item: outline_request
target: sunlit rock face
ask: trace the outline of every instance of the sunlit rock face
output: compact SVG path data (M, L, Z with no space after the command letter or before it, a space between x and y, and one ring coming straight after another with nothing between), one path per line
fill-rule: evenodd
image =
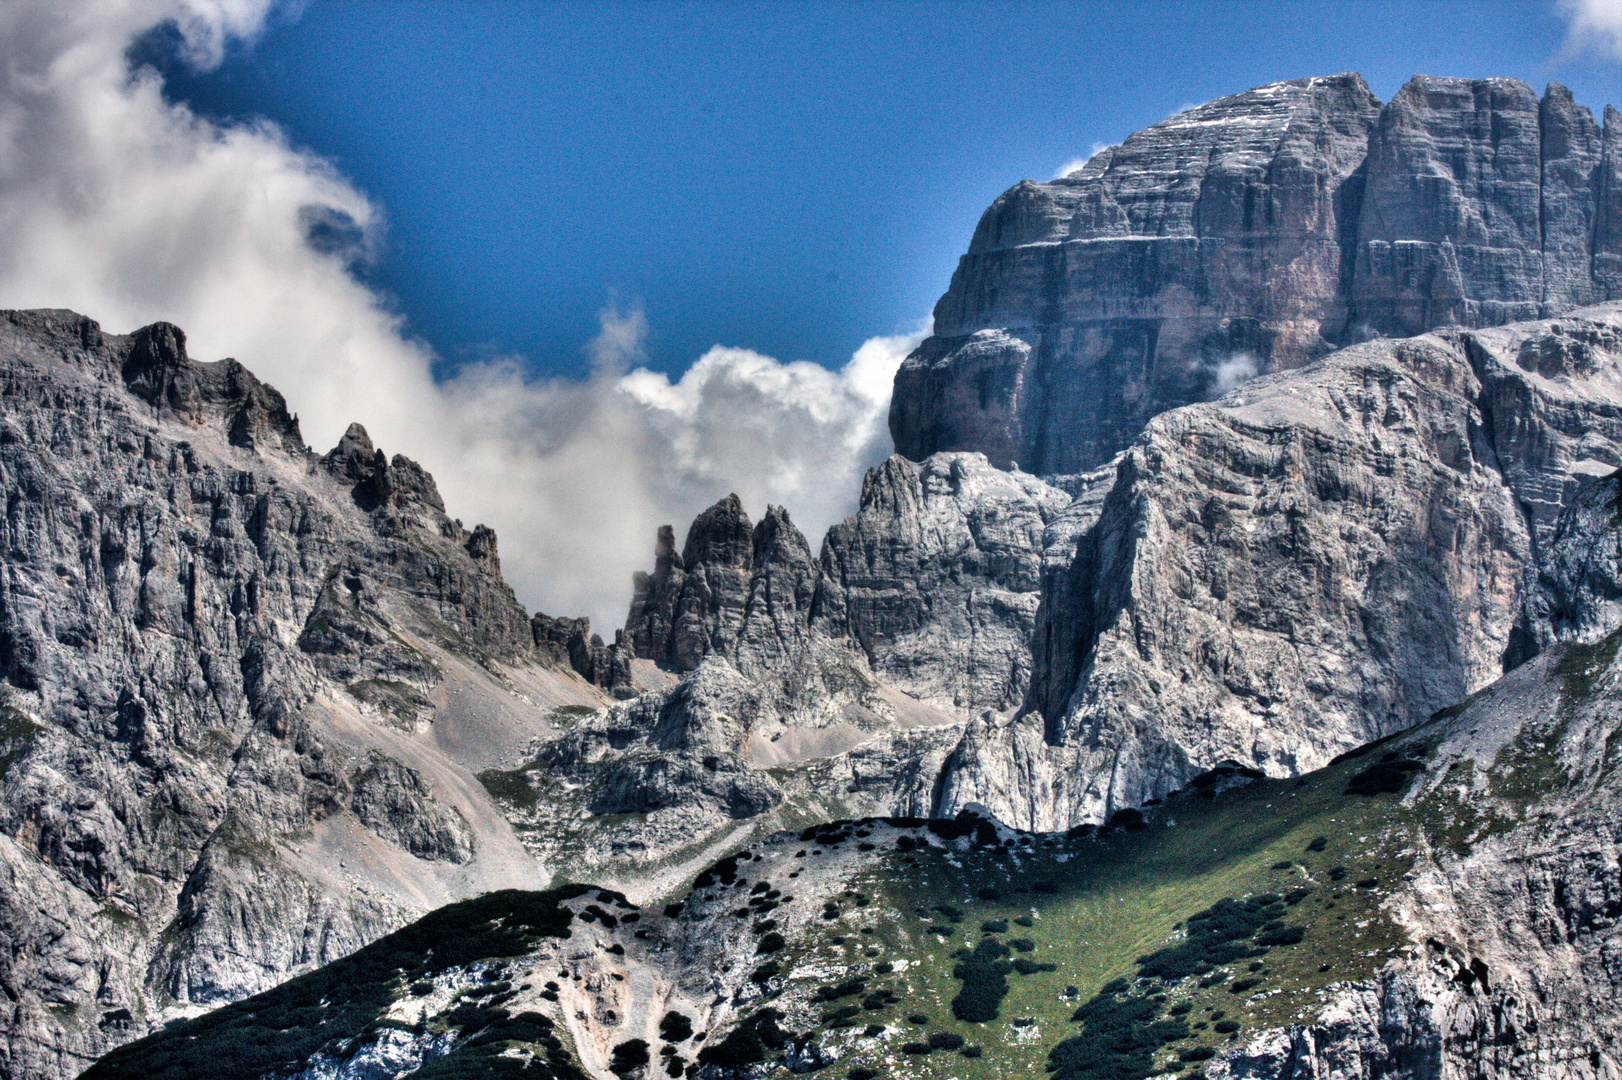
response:
M1272 84L1183 112L1095 156L1080 171L1048 183L1020 182L989 207L935 312L935 333L902 365L889 417L897 451L916 460L942 450L980 450L995 464L1045 475L1077 473L1098 466L1129 445L1150 417L1173 407L1214 398L1253 375L1295 367L1370 336L1407 336L1445 325L1476 327L1543 317L1622 294L1622 224L1618 177L1621 130L1609 108L1604 128L1558 84L1541 99L1518 80L1414 78L1383 108L1359 76L1347 74Z

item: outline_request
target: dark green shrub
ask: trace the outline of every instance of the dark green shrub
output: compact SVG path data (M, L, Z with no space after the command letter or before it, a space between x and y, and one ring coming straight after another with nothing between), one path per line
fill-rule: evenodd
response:
M1228 1020L1224 1020L1218 1022L1213 1025L1213 1030L1220 1033L1228 1034L1238 1031L1240 1026L1236 1021Z
M1320 836L1311 840L1307 846L1306 850L1310 852L1323 852L1328 846L1328 838Z
M951 1005L954 1016L965 1022L985 1023L996 1019L1001 1002L1009 990L1006 976L1013 967L1002 958L1008 956L1008 947L995 937L985 937L980 940L971 953L953 967L953 976L964 983Z
M996 919L983 921L981 927L983 933L999 934L1006 933L1008 927L1008 923L1006 919Z
M1387 758L1356 773L1347 784L1344 792L1349 795L1370 796L1385 793L1399 793L1407 787L1412 774L1423 771L1423 762L1400 758L1388 753Z
M1259 946L1270 947L1295 944L1303 940L1306 932L1304 928L1299 926L1292 926L1268 930L1258 936L1256 940Z
M691 1018L677 1011L671 1010L666 1013L660 1022L659 1029L660 1036L666 1043L680 1043L690 1038L693 1033Z
M860 995L866 991L866 983L859 978L847 980L838 984L831 984L820 987L816 994L817 1000L829 1002L842 998Z
M926 1055L932 1052L932 1049L928 1043L922 1042L907 1042L902 1045L901 1049L902 1053L910 1055Z
M757 946L756 955L765 955L780 951L786 947L786 940L781 933L773 931L763 936Z
M1020 956L1013 961L1013 969L1022 975L1027 975L1046 972L1053 972L1057 970L1056 964L1043 962L1036 962Z
M1228 988L1230 993L1237 994L1242 994L1252 989L1259 984L1261 980L1253 978L1247 978L1234 981Z
M966 1045L959 1052L962 1057L972 1059L979 1058L983 1055L983 1051L981 1047L977 1045Z
M1215 1050L1211 1048L1198 1046L1178 1051L1179 1060L1185 1062L1194 1062L1208 1060L1215 1056Z
M786 1043L786 1037L777 1024L778 1013L775 1009L765 1008L744 1019L719 1043L707 1046L699 1052L698 1059L701 1064L736 1070L764 1062L768 1051L780 1049Z
M624 1076L648 1064L650 1060L648 1043L641 1039L632 1039L617 1045L613 1048L609 1070L618 1076Z
M963 1047L965 1041L962 1035L951 1032L935 1031L930 1033L928 1040L930 1047L937 1050L955 1051Z

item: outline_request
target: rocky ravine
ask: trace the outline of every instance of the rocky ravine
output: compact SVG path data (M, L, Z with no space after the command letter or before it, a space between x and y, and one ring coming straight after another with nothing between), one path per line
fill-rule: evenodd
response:
M1541 100L1519 80L1415 77L1382 107L1358 75L1347 74L1272 84L1183 112L1098 154L1080 171L1048 183L1020 182L989 207L934 314L934 331L898 372L890 419L897 451L917 460L941 450L981 451L1002 468L1013 462L1039 475L1071 474L1098 466L1132 443L1149 418L1169 408L1216 397L1249 374L1293 368L1372 335L1404 337L1443 325L1477 327L1548 316L1622 295L1622 120L1607 107L1603 127L1560 86L1551 84Z
M0 951L0 1076L71 1077L106 1050L163 1020L239 998L338 957L431 908L493 887L544 885L551 872L521 846L473 774L506 762L553 727L558 705L591 711L607 696L536 649L531 622L501 579L494 534L450 519L431 478L408 459L376 451L358 426L326 457L307 450L281 396L232 360L203 365L186 358L183 333L163 323L121 338L70 312L0 313L0 475L6 495L0 575Z

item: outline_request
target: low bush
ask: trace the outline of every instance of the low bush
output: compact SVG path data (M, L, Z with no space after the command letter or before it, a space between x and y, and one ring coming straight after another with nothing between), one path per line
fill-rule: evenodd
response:
M965 1042L964 1037L957 1033L942 1031L933 1031L928 1037L928 1042L931 1048L938 1050L956 1051L962 1048Z
M848 1022L854 1019L861 1011L860 1006L854 1004L844 1006L825 1012L822 1019L824 1024L830 1026L848 1026Z
M678 1011L672 1010L667 1012L661 1020L659 1026L660 1038L669 1043L680 1043L690 1038L694 1031L690 1017Z
M697 1056L700 1065L714 1065L720 1068L740 1071L746 1067L762 1063L766 1060L767 1052L781 1049L788 1039L777 1023L779 1015L775 1009L764 1008L741 1021L721 1042L704 1047Z
M985 1023L996 1019L1001 1002L1009 990L1006 976L1013 967L1004 959L1008 954L1008 948L999 938L987 936L979 941L972 952L953 967L953 976L964 983L951 1005L954 1016L965 1022Z
M1413 774L1424 770L1424 764L1419 761L1398 757L1394 754L1387 754L1386 759L1354 774L1344 790L1347 795L1372 796L1384 793L1398 793L1406 788Z
M613 1047L609 1070L618 1076L626 1076L648 1064L650 1060L648 1043L641 1039L630 1039Z
M1045 972L1055 972L1057 968L1056 964L1045 962L1036 962L1020 956L1013 961L1013 969L1022 975L1030 975Z

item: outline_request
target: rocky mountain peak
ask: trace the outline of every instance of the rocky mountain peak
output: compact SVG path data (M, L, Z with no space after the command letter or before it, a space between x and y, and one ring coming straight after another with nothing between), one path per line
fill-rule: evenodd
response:
M414 506L440 514L444 513L444 504L432 476L413 460L397 454L391 459L380 449L374 447L364 425L351 423L335 447L320 459L320 466L341 483L350 485L355 505L368 512L384 508L399 510ZM467 540L469 554L499 576L499 564L494 533L481 524Z
M1356 74L1274 83L1200 106L1132 135L1064 179L1016 184L989 207L935 312L935 331L899 370L889 419L898 452L917 460L941 450L980 450L996 465L1047 475L1075 474L1100 465L1131 444L1149 418L1176 406L1215 398L1256 374L1302 366L1341 346L1371 337L1415 335L1438 326L1479 327L1550 316L1622 293L1622 129L1607 116L1604 128L1557 83L1539 97L1520 80L1414 77L1383 107Z
M191 360L186 353L186 334L173 324L159 322L138 330L125 341L120 371L124 383L131 393L152 406L156 418L168 417L199 428L223 421L230 444L250 449L274 448L297 456L307 452L295 417L289 413L281 393L263 383L233 358L205 364Z

